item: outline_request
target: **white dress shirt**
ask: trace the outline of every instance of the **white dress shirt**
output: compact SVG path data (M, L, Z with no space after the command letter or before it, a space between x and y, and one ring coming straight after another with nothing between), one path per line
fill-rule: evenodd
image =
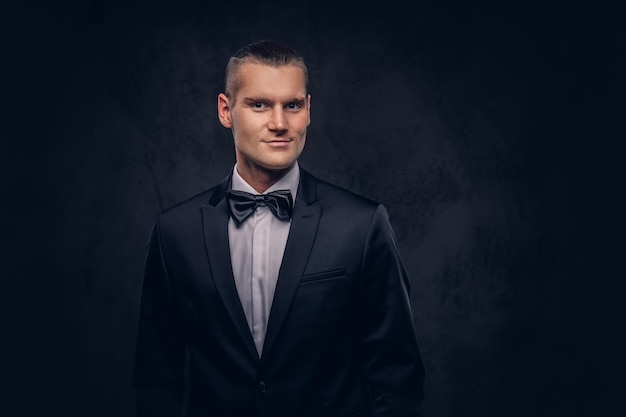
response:
M259 357L261 357L267 324L280 268L290 228L291 222L284 222L276 218L267 207L258 207L255 212L238 227L231 218L228 225L230 253L234 279L238 293ZM294 167L282 178L262 194L278 190L287 189L291 191L294 204L299 183L300 171L297 162ZM232 176L232 189L259 195L238 173L236 164Z

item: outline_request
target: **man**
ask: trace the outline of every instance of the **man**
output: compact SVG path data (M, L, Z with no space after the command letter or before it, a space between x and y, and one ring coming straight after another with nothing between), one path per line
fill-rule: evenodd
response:
M218 95L218 116L222 125L233 132L237 163L229 176L217 186L158 214L152 233L146 260L134 378L139 416L181 416L184 389L188 390L187 408L189 416L265 416L269 417L416 416L420 415L424 371L414 331L409 301L409 284L384 206L321 181L299 167L298 160L305 144L311 106L307 69L302 58L286 46L264 40L244 47L231 58L226 69L225 93Z

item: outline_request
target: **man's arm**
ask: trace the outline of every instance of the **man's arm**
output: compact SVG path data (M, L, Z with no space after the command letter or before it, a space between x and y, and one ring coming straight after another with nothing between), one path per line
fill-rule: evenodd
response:
M182 405L184 381L183 372L184 368L185 352L178 311L167 272L161 244L160 222L158 217L151 234L146 259L140 313L133 383L136 390L137 410L137 417L173 417L182 415Z
M424 369L415 334L409 298L410 284L398 251L396 240L384 207L380 205L373 217L368 234L362 262L358 301L359 305L361 353L372 402L372 416L416 417L420 415L423 395Z

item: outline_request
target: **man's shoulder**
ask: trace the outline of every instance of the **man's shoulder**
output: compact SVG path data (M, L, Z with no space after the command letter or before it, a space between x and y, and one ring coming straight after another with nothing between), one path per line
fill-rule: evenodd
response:
M314 176L315 179L320 199L331 198L337 198L355 204L372 205L376 205L379 203L364 195L330 182Z
M162 210L159 214L162 216L172 216L185 215L199 210L203 207L210 205L211 200L217 189L223 186L225 179L223 181L211 187L175 203Z
M338 209L353 211L355 210L371 212L375 211L382 204L372 198L348 189L310 174L313 179L314 179L316 186L318 200L326 207L330 207Z

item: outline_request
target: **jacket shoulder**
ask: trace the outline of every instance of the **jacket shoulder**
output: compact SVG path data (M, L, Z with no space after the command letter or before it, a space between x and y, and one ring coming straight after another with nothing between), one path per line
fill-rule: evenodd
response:
M326 205L345 207L345 209L374 211L383 204L370 198L316 177L314 177L316 182L318 197L318 199Z
M163 221L171 221L176 222L186 218L189 219L200 213L202 208L211 205L212 200L221 189L225 189L225 185L228 177L216 185L209 188L170 206L160 211L157 216Z

